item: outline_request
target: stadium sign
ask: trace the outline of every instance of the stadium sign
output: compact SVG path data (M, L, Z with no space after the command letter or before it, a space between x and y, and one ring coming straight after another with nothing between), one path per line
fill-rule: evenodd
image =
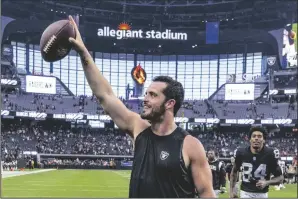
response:
M206 118L195 118L194 121L196 123L206 123Z
M189 120L189 118L183 117L176 117L174 118L175 122L180 123L187 123Z
M278 94L278 90L274 89L275 90L269 90L269 95L277 95Z
M298 120L296 119L264 119L260 120L248 119L229 119L207 118L195 118L179 117L175 117L175 122L179 123L179 125L183 124L182 126L186 128L190 124L204 124L202 123L209 124L220 124L221 126L242 125L254 125L252 126L271 125L294 126ZM33 118L37 120L42 120L50 118L53 119L60 119L73 122L73 121L78 122L83 122L83 120L90 121L92 120L94 124L100 122L105 123L113 120L107 115L93 115L81 113L74 113L58 114L44 113L32 111L17 112L13 111L5 110L1 110L1 118L12 118L17 117L24 118ZM114 123L115 127L116 129L116 125Z
M8 110L1 110L1 116L8 116L10 113Z
M102 37L112 37L117 39L118 40L130 38L143 39L152 39L171 40L187 40L187 33L177 32L173 32L169 29L167 29L163 32L153 30L145 31L141 29L137 30L131 30L130 26L126 23L121 23L118 28L118 30L112 28L108 26L106 26L97 30L97 36Z
M291 124L292 123L292 119L275 119L274 122L274 124Z
M8 85L15 86L19 83L18 82L17 80L9 79L1 79L1 85Z
M297 90L295 89L286 89L282 90L272 89L274 90L269 90L269 95L287 95L296 94L297 92Z
M87 114L86 116L88 120L94 120L107 121L111 121L112 120L110 116L108 115L93 115Z
M56 94L56 78L54 77L36 76L27 75L26 78L26 92L33 93L54 94Z
M216 118L207 118L206 123L212 124L216 124L220 122L220 120Z
M82 120L84 117L84 115L79 113L67 113L65 117L66 120Z
M53 114L53 118L58 119L65 119L66 118L65 114Z
M273 120L271 119L263 119L265 120L261 120L261 124L273 124Z
M43 113L31 111L29 112L16 112L16 116L21 117L28 117L38 119L46 119L47 115L46 113Z
M194 122L197 123L204 123L215 124L220 123L220 119L216 118L194 118Z
M288 89L284 90L284 93L287 94L296 94L297 92L297 90L295 89Z
M55 119L59 119L74 120L80 120L84 118L84 115L79 113L68 113L64 114L53 114L53 118Z
M277 125L284 124L292 124L293 122L293 120L291 119L263 119L262 121L261 119L261 124L279 124Z
M253 119L238 119L237 122L239 124L254 124L255 122L255 120Z
M237 124L237 119L227 119L226 118L225 123L230 124Z

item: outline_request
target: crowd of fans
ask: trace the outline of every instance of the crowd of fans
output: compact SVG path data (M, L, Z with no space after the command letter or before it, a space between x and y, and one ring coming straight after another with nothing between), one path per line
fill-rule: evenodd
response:
M275 88L279 89L290 88L297 88L297 76L293 71L293 74L291 75L274 75L273 81Z
M22 122L18 123L2 124L2 149L6 156L7 157L18 157L21 151L37 151L38 153L55 154L79 154L102 155L132 155L132 141L129 136L119 132L119 131L106 128L107 129L72 128L61 125L42 125L37 123L35 124L25 124Z
M24 151L36 151L37 153L52 154L77 154L100 155L124 155L133 156L133 143L131 137L117 129L108 128L102 129L80 128L72 128L68 123L59 123L42 121L38 122L34 121L29 121L3 120L1 128L2 128L2 152L5 161L11 162L19 158ZM214 129L205 130L194 130L189 131L202 142L206 150L211 149L216 149L221 157L231 157L235 149L240 146L244 146L249 144L249 140L247 132L224 132ZM271 147L275 147L280 150L281 156L291 156L297 154L297 144L295 141L295 134L292 132L280 132L276 130L270 132L266 144ZM100 160L87 163L100 164L105 165Z

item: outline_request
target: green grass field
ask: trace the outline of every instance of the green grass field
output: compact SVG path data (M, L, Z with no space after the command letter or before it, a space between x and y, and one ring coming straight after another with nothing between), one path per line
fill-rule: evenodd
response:
M296 22L295 24L293 24L292 28L295 33L296 33L295 44L296 52L298 49L297 46L298 48L297 39L297 35L298 37L297 33L298 35L297 24Z
M94 170L56 170L42 173L32 174L8 178L4 178L3 183L3 197L95 197L102 198L107 197L111 198L128 197L128 189L129 185L130 171ZM288 197L293 198L297 198L297 184L293 185L286 185L286 189L276 191L271 189L269 193L269 197L283 198ZM228 198L228 193L220 195L221 198Z

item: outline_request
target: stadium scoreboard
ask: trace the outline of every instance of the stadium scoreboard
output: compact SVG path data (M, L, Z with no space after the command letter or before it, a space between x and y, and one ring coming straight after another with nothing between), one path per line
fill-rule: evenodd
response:
M51 94L56 94L56 78L54 77L41 76L37 76L27 75L26 78L26 92L30 93L34 93Z
M225 100L254 100L255 94L255 84L226 84L225 87Z

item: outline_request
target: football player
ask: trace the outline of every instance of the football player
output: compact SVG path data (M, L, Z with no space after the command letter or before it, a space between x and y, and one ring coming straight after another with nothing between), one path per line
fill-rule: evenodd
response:
M210 167L212 172L213 182L213 188L217 197L218 197L220 193L224 193L226 190L226 176L225 165L223 161L218 160L218 155L214 150L210 150L207 152L207 156Z
M281 169L283 175L285 175L285 171L286 167L285 161L279 160L278 163ZM283 181L281 184L277 185L275 185L275 190L278 190L286 188L285 187Z
M235 187L237 179L238 173L242 166L242 174L241 178L242 180L240 190L240 198L268 198L268 191L270 185L279 185L283 180L283 176L279 165L278 164L279 155L279 151L265 146L264 145L266 138L267 132L264 128L260 127L252 127L249 132L250 146L243 148L239 148L236 152L235 163L233 166L230 178L230 198L236 198L238 197L235 192ZM275 178L270 179L271 173Z

